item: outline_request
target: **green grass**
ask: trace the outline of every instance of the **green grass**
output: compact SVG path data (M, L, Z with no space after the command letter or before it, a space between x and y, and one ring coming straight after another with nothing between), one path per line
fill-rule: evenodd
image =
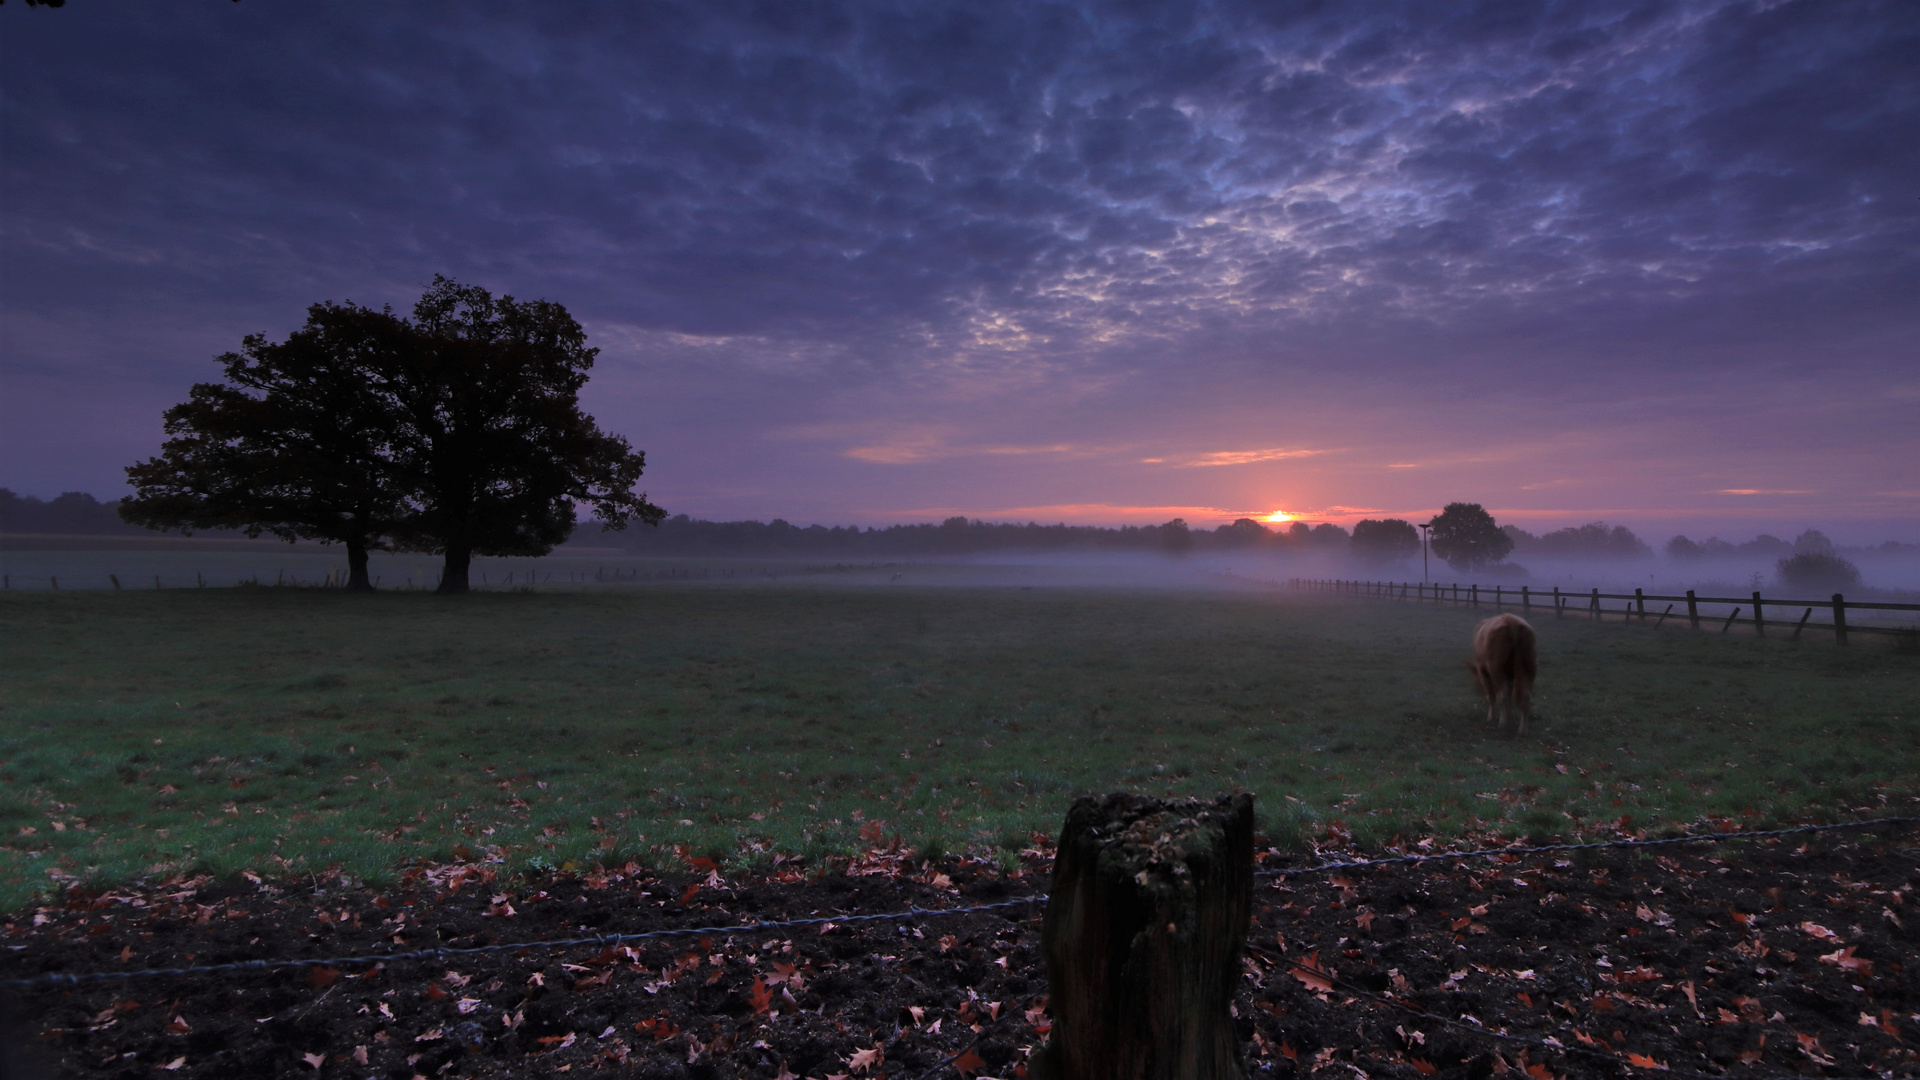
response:
M1647 828L1721 815L1756 822L1817 818L1890 799L1903 810L1920 764L1920 658L1888 647L1759 641L1536 617L1544 652L1535 732L1519 741L1488 731L1462 664L1475 612L1383 602L1172 591L666 586L611 592L348 596L298 588L0 595L0 907L15 908L66 877L105 883L175 869L298 871L332 867L376 882L405 859L496 847L511 866L581 864L673 849L734 860L849 850L863 827L944 851L1016 847L1056 828L1073 793L1121 789L1203 795L1251 789L1273 841L1292 845L1338 821L1362 844L1477 827L1549 835L1628 814Z

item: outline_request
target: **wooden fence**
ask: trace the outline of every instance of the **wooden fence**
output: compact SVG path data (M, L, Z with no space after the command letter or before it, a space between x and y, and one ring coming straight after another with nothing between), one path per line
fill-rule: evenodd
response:
M1790 639L1797 639L1808 627L1832 633L1837 644L1846 645L1850 634L1920 635L1920 620L1912 627L1877 624L1857 618L1850 623L1847 612L1920 612L1920 604L1852 601L1837 593L1827 600L1794 600L1764 597L1758 590L1746 598L1698 596L1693 589L1682 595L1649 594L1637 588L1631 593L1604 593L1596 588L1584 593L1553 587L1550 592L1517 587L1428 583L1292 578L1287 585L1295 590L1408 601L1518 609L1523 614L1549 610L1557 618L1583 615L1597 622L1612 616L1658 627L1670 617L1684 618L1692 629L1715 628L1724 634L1738 625L1766 638L1768 627L1791 628ZM1804 609L1797 619L1771 617L1770 611ZM1666 604L1664 610L1648 611L1648 604ZM1608 608L1608 602L1620 602L1619 608ZM1674 611L1684 603L1683 616Z

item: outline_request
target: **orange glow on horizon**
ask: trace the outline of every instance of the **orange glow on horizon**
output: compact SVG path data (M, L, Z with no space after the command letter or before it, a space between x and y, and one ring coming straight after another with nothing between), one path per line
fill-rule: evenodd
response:
M1292 521L1296 519L1296 515L1291 514L1283 510L1277 510L1261 519L1261 520L1273 523L1284 523Z

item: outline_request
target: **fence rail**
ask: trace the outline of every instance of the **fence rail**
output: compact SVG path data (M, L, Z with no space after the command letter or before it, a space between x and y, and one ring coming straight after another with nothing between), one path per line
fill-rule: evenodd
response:
M1537 591L1528 586L1481 586L1474 584L1292 578L1286 584L1294 590L1394 600L1517 609L1528 615L1536 610L1551 611L1556 619L1583 615L1596 622L1618 615L1622 620L1661 625L1669 618L1684 618L1692 629L1714 628L1725 634L1736 625L1752 629L1756 636L1765 638L1768 627L1788 628L1795 640L1809 627L1832 634L1837 644L1846 645L1850 634L1920 635L1920 618L1911 628L1848 619L1848 611L1920 613L1920 604L1849 600L1837 593L1824 600L1768 598L1757 590L1746 597L1698 596L1693 589L1679 595L1649 593L1637 588L1631 593L1607 593L1596 588L1581 592L1554 587L1549 591ZM1770 617L1769 609L1801 610L1798 619ZM1702 607L1732 608L1732 612L1702 611ZM1649 611L1648 604L1667 604L1664 610ZM1684 613L1676 615L1675 608L1685 604ZM1606 606L1607 602L1620 602L1618 609Z

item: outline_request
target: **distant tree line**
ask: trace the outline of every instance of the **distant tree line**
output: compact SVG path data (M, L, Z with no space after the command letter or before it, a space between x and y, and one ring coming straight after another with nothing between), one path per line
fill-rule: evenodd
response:
M91 494L80 492L65 492L50 500L18 495L9 489L0 488L0 534L119 535L139 534L144 530L120 520L117 501L102 502Z
M612 541L637 554L687 556L774 555L891 557L961 556L999 551L1111 551L1182 555L1193 552L1345 550L1351 538L1347 530L1327 522L1313 527L1299 521L1279 530L1245 517L1214 529L1192 528L1181 518L1157 525L1116 527L997 523L955 516L938 523L904 524L881 527L794 525L784 520L719 522L695 519L683 514L664 519L659 527Z
M659 520L665 513L635 490L645 457L579 409L578 394L597 353L565 307L545 301L521 302L438 276L407 317L350 303L312 305L305 325L280 343L249 335L240 351L219 356L226 381L194 385L187 401L165 412L166 441L160 455L126 469L136 493L116 507L124 521L155 529L225 529L344 545L351 590L369 590L368 551L390 549L444 554L439 592L465 593L472 556L541 556L571 536L582 503L609 528Z

